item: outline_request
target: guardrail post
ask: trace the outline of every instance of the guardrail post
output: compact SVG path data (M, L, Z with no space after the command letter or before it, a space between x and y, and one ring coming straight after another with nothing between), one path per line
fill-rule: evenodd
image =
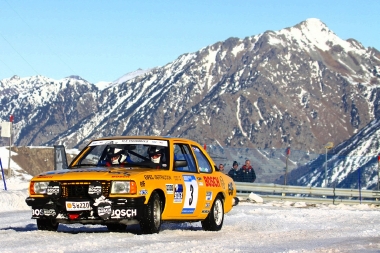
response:
M360 166L358 169L358 186L359 190L358 188L359 192L359 195L360 205L362 200L361 195L361 179Z
M336 191L336 184L334 180L333 187L333 205L335 205L336 194L335 189Z
M4 184L4 190L7 190L6 182L4 174L3 165L2 167L1 157L0 159L0 166L2 174L2 176Z
M378 180L377 189L379 192L380 188L380 152L378 155Z

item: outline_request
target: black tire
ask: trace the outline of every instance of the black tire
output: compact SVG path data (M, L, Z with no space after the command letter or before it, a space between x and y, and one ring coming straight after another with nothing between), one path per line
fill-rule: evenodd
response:
M55 219L37 219L37 226L38 230L53 231L57 231L59 224Z
M209 213L205 220L204 219L201 223L203 229L207 231L218 231L222 229L224 218L224 207L222 197L218 195L215 200Z
M112 232L122 232L126 231L127 225L118 223L111 223L113 224L108 224L106 225L109 231Z
M147 205L144 208L143 214L142 218L140 222L140 226L143 234L148 234L159 233L159 232L161 225L162 202L158 193L154 191L151 195Z

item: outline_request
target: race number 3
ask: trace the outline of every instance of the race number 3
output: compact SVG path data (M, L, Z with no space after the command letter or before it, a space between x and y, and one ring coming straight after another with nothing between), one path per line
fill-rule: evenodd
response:
M193 214L197 204L198 196L198 184L197 184L195 176L191 175L183 175L183 177L185 185L185 196L184 205L182 210L182 214Z

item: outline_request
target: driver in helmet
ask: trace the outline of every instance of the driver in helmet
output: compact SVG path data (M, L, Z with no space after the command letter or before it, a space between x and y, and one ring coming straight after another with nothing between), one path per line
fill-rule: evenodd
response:
M124 150L116 148L115 148L113 156L111 158L111 163L114 164L121 164L125 161L127 157L126 155L121 152Z

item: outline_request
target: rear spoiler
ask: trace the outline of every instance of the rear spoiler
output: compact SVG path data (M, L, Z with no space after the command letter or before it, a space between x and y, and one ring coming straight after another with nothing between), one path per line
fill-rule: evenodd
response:
M63 145L54 145L54 170L59 170L66 169L68 168L68 164L66 155L65 148Z

